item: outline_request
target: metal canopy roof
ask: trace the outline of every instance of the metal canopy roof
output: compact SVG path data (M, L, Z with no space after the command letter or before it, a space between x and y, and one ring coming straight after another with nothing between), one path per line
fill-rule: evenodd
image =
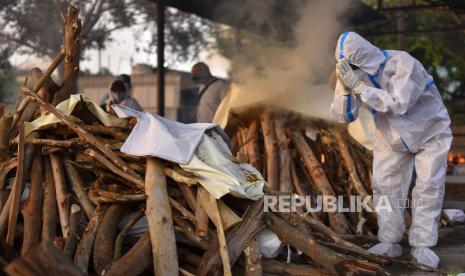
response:
M305 4L311 1L325 1L323 0L187 0L164 0L165 5L178 9L185 12L195 14L203 18L219 23L234 27L256 32L265 35L272 35L281 40L291 39L293 26L296 24L299 18L299 12ZM351 24L356 25L384 19L384 16L359 0L342 0L345 1L350 1L350 7L346 18ZM150 1L157 3L157 0Z

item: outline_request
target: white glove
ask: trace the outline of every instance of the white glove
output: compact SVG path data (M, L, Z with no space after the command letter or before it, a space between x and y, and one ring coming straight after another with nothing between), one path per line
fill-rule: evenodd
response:
M346 60L339 60L337 65L336 66L336 72L337 76L344 86L351 90L352 90L353 93L357 94L361 93L362 89L365 85L360 81L358 77L355 73L354 71Z

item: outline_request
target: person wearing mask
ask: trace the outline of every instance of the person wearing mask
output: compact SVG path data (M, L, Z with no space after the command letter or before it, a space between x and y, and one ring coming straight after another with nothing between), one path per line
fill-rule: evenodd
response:
M199 100L196 114L197 122L202 123L211 123L213 120L216 111L222 100L226 95L228 91L228 84L224 81L214 77L211 73L209 68L204 62L199 62L192 67L191 72L192 79L194 83L200 86L199 91Z
M338 62L336 68L337 79L334 100L331 106L331 117L339 122L348 123L356 120L360 106L368 108L374 115L376 130L376 137L373 152L373 190L375 207L382 201L389 202L390 208L378 208L378 236L380 243L369 249L371 253L388 255L394 257L402 256L402 248L399 244L403 236L405 228L404 212L413 171L416 173L416 182L412 192L412 212L413 220L408 234L412 257L418 262L434 268L439 265L439 258L430 248L436 245L438 238L438 223L440 218L444 193L447 158L452 139L450 127L450 119L439 92L432 78L419 61L406 52L390 50L383 51L373 45L355 32L346 32L340 36L336 49L336 58Z
M127 87L122 80L115 80L111 85L109 96L108 100L106 104L106 110L111 113L113 113L113 111L111 107L113 104L119 104L133 109L139 111L143 111L143 110L139 103L132 97L128 94Z
M135 101L136 101L137 105L133 105L137 107L135 108L140 108L140 110L138 109L135 110L142 111L142 109L135 99L133 98L132 97L132 87L131 78L129 75L125 74L122 74L118 76L117 80L119 80L123 82L126 88L126 90L128 97L130 97ZM104 94L100 101L100 106L105 109L109 102L111 93L107 93L105 94ZM129 102L133 101L131 100L127 101Z

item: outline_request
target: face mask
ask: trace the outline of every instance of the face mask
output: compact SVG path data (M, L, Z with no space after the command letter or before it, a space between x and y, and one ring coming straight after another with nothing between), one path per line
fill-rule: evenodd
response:
M195 76L194 77L193 75L192 80L195 84L201 84L201 77Z
M122 102L126 97L126 93L119 93L111 92L111 98L118 102Z

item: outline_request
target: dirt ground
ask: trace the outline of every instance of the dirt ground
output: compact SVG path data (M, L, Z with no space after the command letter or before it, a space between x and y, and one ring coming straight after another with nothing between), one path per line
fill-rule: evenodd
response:
M433 249L440 258L440 262L439 269L448 273L459 270L465 273L465 225L459 225L457 226L444 228L439 230L439 238L438 245ZM441 275L443 274L415 270L400 264L393 264L386 267L386 271L392 275L411 276L420 276L424 275L429 276ZM351 240L356 243L366 248L378 242L374 239L366 237L362 239L359 238ZM408 243L408 239L406 236L402 242L404 255L399 259L406 260L410 260L410 250L411 248Z

